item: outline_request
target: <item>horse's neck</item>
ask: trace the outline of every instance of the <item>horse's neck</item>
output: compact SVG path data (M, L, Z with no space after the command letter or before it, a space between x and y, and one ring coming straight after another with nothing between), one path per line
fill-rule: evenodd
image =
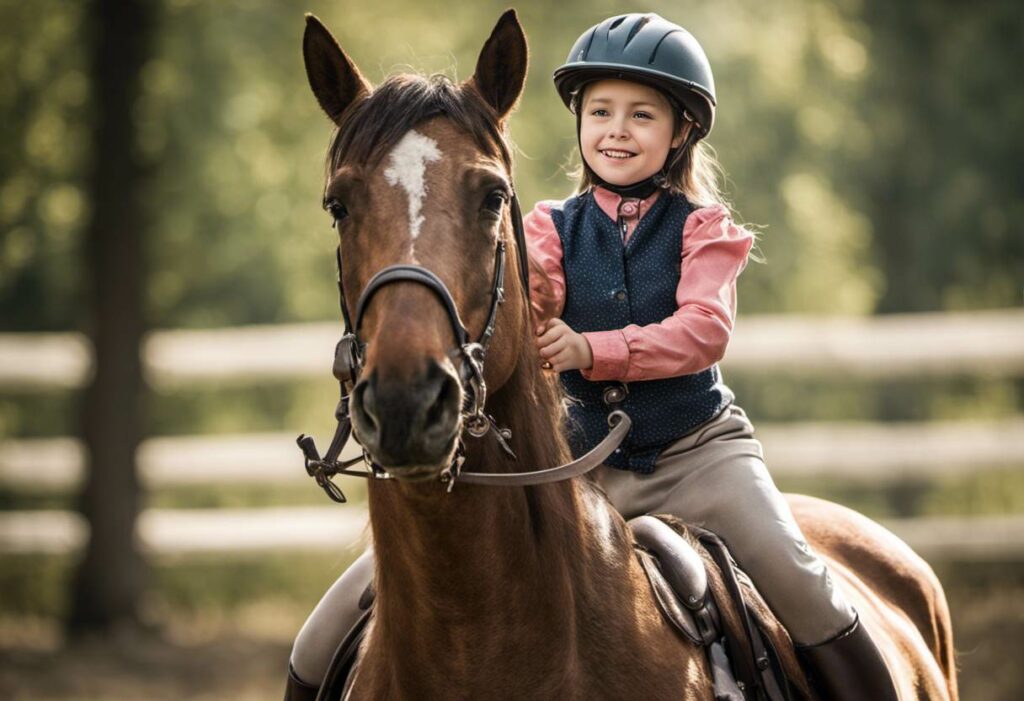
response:
M386 596L392 582L407 603L409 587L422 587L423 600L443 605L457 604L460 612L479 607L486 609L497 600L536 596L530 588L515 584L521 580L539 585L559 570L573 565L568 556L590 547L585 515L579 512L584 486L569 481L543 486L523 488L464 485L457 482L450 494L440 484L412 485L390 482L371 486L370 499L373 533L379 560L380 591ZM516 373L488 405L500 425L513 429L512 445L518 457L514 461L501 450L495 436L467 440L464 471L485 472L526 471L553 467L569 457L558 434L557 407L545 405L543 393L529 392L522 373Z
M574 685L573 676L590 672L581 668L580 659L590 660L584 635L596 642L595 625L616 640L630 639L616 626L614 603L633 600L624 548L614 549L606 504L590 502L577 483L563 483L530 488L459 487L441 499L394 498L398 490L383 491L389 484L373 485L370 504L379 565L375 620L370 642L379 654L374 665L374 686L390 690L383 697L442 698L446 689L456 688L467 692L466 698L486 698L495 687L510 692L526 682L529 686L501 697L561 698L564 685ZM604 521L589 514L592 509L603 509Z
M420 624L437 616L452 621L477 621L500 613L501 608L538 599L545 582L564 574L569 549L578 551L586 545L580 533L572 533L573 524L545 518L536 513L546 507L535 502L572 501L575 489L569 485L550 485L539 489L456 486L453 494L411 498L400 485L371 485L370 505L377 556L380 602L399 615L412 614Z
M449 495L443 489L389 482L370 485L370 510L378 560L377 611L372 639L384 650L401 650L408 654L391 656L392 675L412 674L417 681L405 680L403 686L458 680L471 684L484 668L492 681L506 669L510 675L522 674L523 669L572 669L580 652L579 631L600 621L605 633L616 633L612 614L602 613L610 602L635 595L636 581L630 576L631 546L621 521L593 488L577 480L534 487L518 488L457 485ZM562 442L530 434L531 426L513 422L513 444L520 458L514 468L521 471L550 467L565 459ZM509 471L509 462L490 436L472 446L464 470ZM517 413L499 403L495 410L499 423ZM431 666L414 660L416 653L431 655ZM535 405L520 416L556 408ZM409 665L397 671L398 657L409 658Z

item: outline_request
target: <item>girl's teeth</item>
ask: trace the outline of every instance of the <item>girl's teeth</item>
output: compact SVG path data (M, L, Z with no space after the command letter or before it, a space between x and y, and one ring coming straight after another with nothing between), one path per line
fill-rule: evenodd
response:
M632 154L627 152L611 151L604 151L603 154L609 157L622 159L630 157Z

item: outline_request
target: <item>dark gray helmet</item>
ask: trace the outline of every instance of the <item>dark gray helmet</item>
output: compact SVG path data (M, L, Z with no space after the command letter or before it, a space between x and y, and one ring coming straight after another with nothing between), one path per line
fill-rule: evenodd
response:
M586 83L602 79L617 78L645 83L668 93L693 117L698 126L700 138L712 129L716 103L714 83L709 61L696 39L683 28L653 13L641 14L634 13L609 18L583 33L573 46L564 65L554 71L554 82L563 102L571 109L574 94Z

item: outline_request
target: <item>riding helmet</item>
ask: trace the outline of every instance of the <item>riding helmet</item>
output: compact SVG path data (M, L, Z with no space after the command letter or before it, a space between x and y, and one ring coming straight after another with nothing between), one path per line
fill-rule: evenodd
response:
M559 94L566 106L572 109L574 97L586 83L603 79L623 79L644 83L663 91L676 101L696 122L700 139L706 136L713 126L716 101L713 76L708 59L696 39L685 29L653 13L644 14L634 13L609 18L584 32L574 44L564 65L555 70L553 77Z

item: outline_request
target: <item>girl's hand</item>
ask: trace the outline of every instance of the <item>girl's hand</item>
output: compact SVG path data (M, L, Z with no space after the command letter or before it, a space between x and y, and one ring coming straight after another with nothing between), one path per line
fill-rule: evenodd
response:
M559 318L553 318L536 328L538 349L545 369L551 369L557 372L578 369L589 369L593 364L593 357L591 348L585 337L574 331Z

